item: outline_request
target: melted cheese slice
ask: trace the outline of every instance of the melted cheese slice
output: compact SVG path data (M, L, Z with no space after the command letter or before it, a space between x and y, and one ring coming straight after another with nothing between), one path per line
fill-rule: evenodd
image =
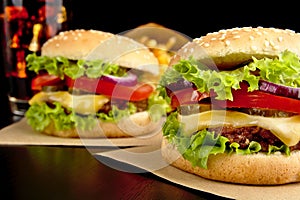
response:
M94 114L101 108L102 108L105 103L109 102L109 98L103 95L96 95L92 94L88 95L73 95L68 92L64 91L58 91L56 92L40 92L33 96L29 102L30 106L34 103L49 102L57 102L61 103L63 107L70 108L74 109L75 112L82 114Z
M237 128L241 127L250 126L258 126L265 129L269 130L276 136L284 143L289 146L296 145L300 140L300 115L290 117L282 118L275 118L258 116L250 115L244 113L233 111L229 111L216 110L212 111L208 111L196 114L185 116L179 114L179 121L185 123L184 132L189 135L198 130L201 130L210 127L218 127L223 126L230 125Z

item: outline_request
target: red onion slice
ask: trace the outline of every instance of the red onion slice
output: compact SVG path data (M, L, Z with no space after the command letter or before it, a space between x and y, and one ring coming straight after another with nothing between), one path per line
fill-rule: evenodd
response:
M259 83L259 90L262 91L275 94L281 96L288 97L296 99L300 99L300 88L296 88L287 86L281 85L274 83L263 80L260 80Z
M129 72L127 72L127 75L122 77L119 77L111 75L106 75L101 77L100 80L101 80L114 83L116 84L120 84L126 86L134 86L136 85L138 81L137 80L137 75L133 73Z

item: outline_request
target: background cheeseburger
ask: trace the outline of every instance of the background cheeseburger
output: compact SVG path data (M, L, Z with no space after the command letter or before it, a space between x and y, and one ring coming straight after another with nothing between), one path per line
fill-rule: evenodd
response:
M142 135L155 131L158 127L158 120L154 119L155 114L151 115L150 109L153 104L157 104L154 93L157 81L159 64L157 59L149 49L144 45L126 37L96 30L69 30L61 33L50 39L42 46L41 55L32 54L26 57L28 69L38 74L32 81L32 88L36 93L29 102L30 106L25 116L29 125L35 130L46 134L64 137L124 137Z
M169 67L162 78L158 89L172 107L163 128L162 156L171 164L183 170L209 179L234 183L260 185L271 185L282 184L300 181L300 87L300 63L299 59L300 51L300 34L290 30L283 30L275 28L251 27L245 27L218 31L195 39L181 48L172 59Z

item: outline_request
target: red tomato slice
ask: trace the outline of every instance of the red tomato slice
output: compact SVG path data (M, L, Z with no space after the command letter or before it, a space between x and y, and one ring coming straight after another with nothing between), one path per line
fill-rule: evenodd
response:
M253 108L270 109L279 110L287 112L293 112L300 113L300 100L295 99L281 96L279 96L261 91L248 92L248 85L244 83L241 83L241 89L236 90L232 90L233 97L234 101L226 100L217 100L212 98L211 100L214 105L224 108ZM170 96L171 100L171 104L173 108L175 108L181 105L191 103L197 103L201 100L208 97L212 97L216 95L215 93L201 93L191 88L187 88L173 92Z
M147 84L138 84L135 86L131 87L113 83L99 79L90 78L86 77L81 77L74 80L68 77L66 77L66 83L69 88L74 88L83 90L99 94L101 94L109 96L112 98L128 100L133 101L140 101L148 98L150 95L154 90L154 89L151 85Z
M38 75L32 79L31 84L31 89L34 90L42 90L43 85L44 86L47 86L56 85L62 82L62 81L58 76L46 74L41 74L43 75Z
M222 107L237 108L255 108L272 109L284 111L289 112L293 112L300 113L300 100L295 99L276 95L260 91L247 92L248 88L247 84L242 83L241 85L241 89L236 90L232 90L233 97L233 101L228 100L224 101L217 100L213 100L213 103L215 103Z

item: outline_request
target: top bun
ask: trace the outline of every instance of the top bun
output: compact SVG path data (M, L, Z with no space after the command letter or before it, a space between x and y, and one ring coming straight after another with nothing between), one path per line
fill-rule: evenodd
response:
M211 59L210 61L220 69L229 69L252 59L252 55L259 59L265 57L273 57L278 56L279 53L285 50L290 50L300 56L300 50L299 46L300 42L300 34L288 29L269 28L259 27L254 28L250 27L243 27L241 28L234 28L211 33L201 37L193 39L193 42L188 43L179 50L176 56L173 57L170 64L172 64L182 58L188 58L189 56L193 56L198 60L204 60Z
M55 57L60 56L65 57L71 60L77 60L81 59L86 60L102 60L120 65L124 67L134 68L151 72L156 73L153 68L158 67L158 60L148 47L130 38L123 36L97 30L87 30L80 29L76 30L72 30L61 32L44 43L41 49L41 55L44 56Z

